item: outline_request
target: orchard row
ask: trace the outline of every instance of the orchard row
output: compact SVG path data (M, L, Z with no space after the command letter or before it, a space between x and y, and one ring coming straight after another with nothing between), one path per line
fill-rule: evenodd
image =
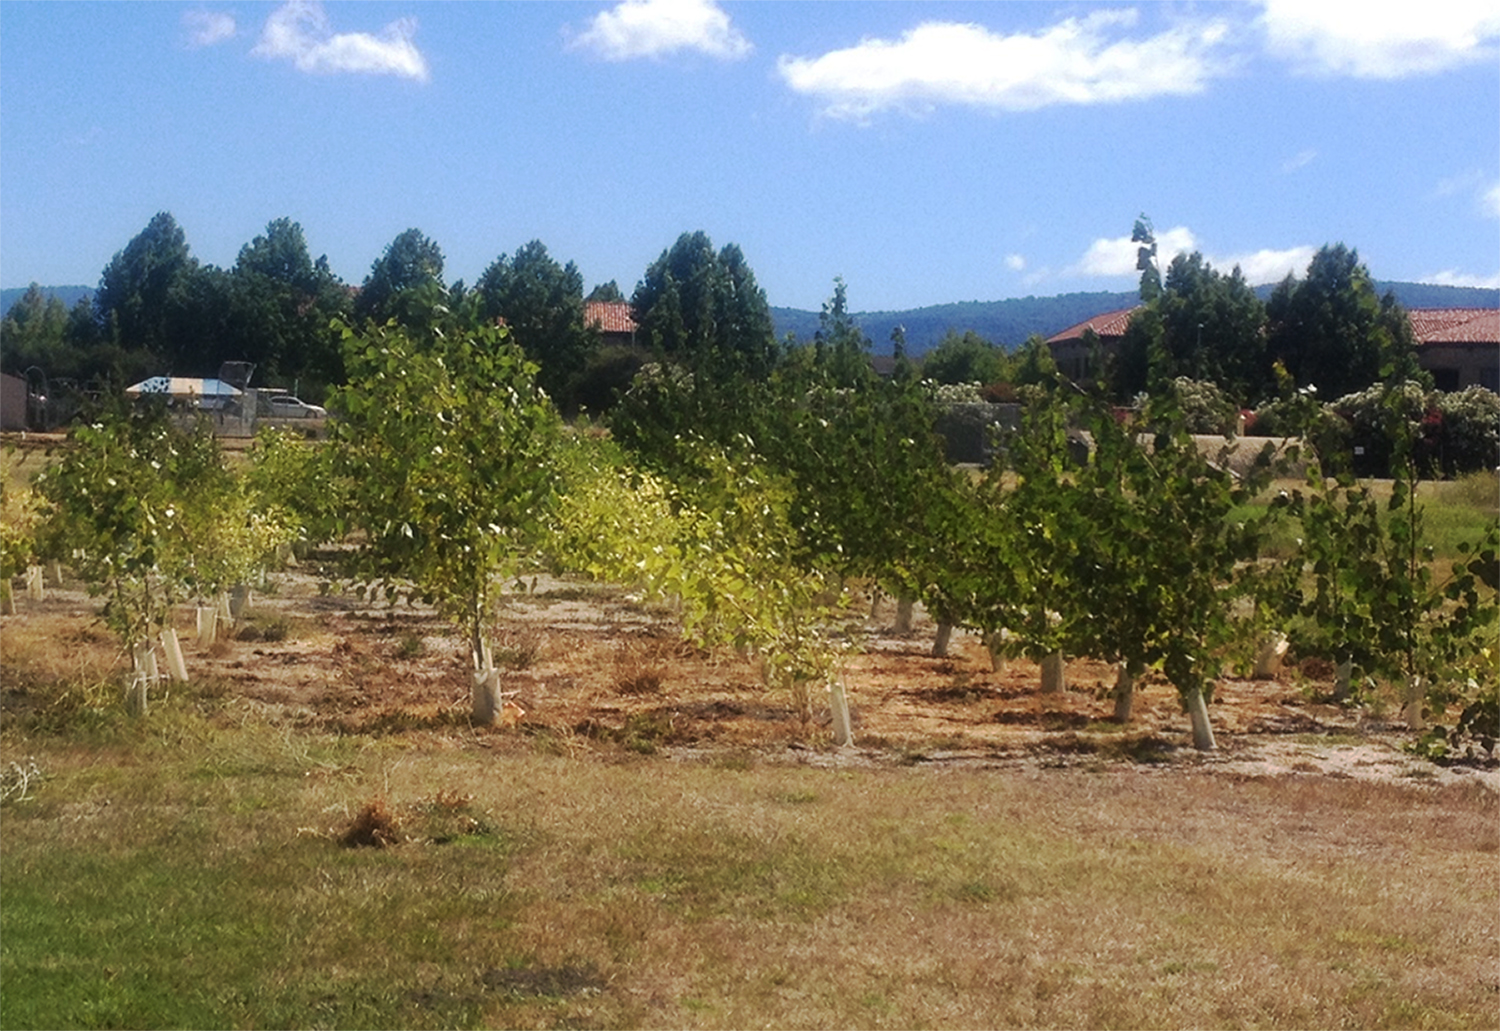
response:
M911 376L857 376L816 354L769 377L726 380L667 365L639 377L607 432L563 424L507 330L446 323L438 311L419 332L394 323L341 332L348 382L329 402L338 413L327 445L271 434L258 438L243 471L230 470L208 430L179 428L160 410L124 407L77 428L59 458L6 505L3 582L41 559L66 560L104 601L104 618L143 665L174 604L209 599L250 578L289 543L344 542L350 582L431 603L464 630L473 656L475 719L496 719L500 687L488 644L498 588L537 562L676 599L685 635L706 646L737 647L760 655L770 686L790 692L806 713L827 697L840 744L850 736L840 665L849 644L841 615L851 580L922 602L941 624L979 631L997 652L1053 663L1066 654L1117 663L1116 717L1128 721L1134 685L1147 670L1159 669L1178 690L1199 748L1215 747L1207 709L1217 679L1269 641L1339 664L1341 691L1375 680L1403 690L1412 723L1462 709L1458 726L1432 746L1492 748L1491 711L1497 709L1496 618L1497 530L1467 544L1440 578L1426 544L1400 384L1390 385L1391 437L1399 447L1388 501L1293 443L1232 465L1188 434L1170 391L1125 414L1060 382L1029 389L1020 426L997 439L997 461L985 472L950 467L934 430L934 390ZM1295 539L1291 554L1268 548Z

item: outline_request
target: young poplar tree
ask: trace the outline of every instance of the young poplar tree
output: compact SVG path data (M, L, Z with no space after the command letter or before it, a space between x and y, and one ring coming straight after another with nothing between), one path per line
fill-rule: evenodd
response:
M138 674L149 673L152 634L169 627L170 607L195 576L196 563L209 561L223 540L228 517L215 506L231 482L210 429L202 425L191 431L173 425L162 406L143 404L108 412L75 428L62 459L37 477L36 490L44 502L37 544L42 555L69 561L94 594L104 596L103 618L131 652ZM137 691L133 705L144 706L144 694Z
M340 415L333 425L335 467L348 501L347 528L362 531L365 541L356 561L357 573L389 593L404 586L460 625L467 634L476 671L473 713L479 722L493 722L498 710L497 686L486 638L498 583L517 572L522 558L543 531L553 494L552 458L560 423L548 398L535 384L536 368L500 327L467 328L446 317L420 335L393 323L359 332L342 328L348 383L329 403Z

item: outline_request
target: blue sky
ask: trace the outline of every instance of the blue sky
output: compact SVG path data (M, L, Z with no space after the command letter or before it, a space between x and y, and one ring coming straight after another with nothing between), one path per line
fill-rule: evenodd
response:
M273 218L292 217L341 278L357 285L396 234L416 226L443 247L447 278L473 282L493 260L539 238L558 260L576 262L588 286L615 278L628 296L648 264L685 231L705 230L717 244L739 243L773 305L817 309L843 275L856 311L1134 287L1131 222L1148 212L1167 251L1196 248L1223 270L1239 263L1255 283L1302 271L1320 244L1351 244L1378 278L1500 287L1500 3L1280 0L1263 3L837 3L628 0L624 3L38 3L0 2L0 285L96 283L105 264L161 209L174 213L199 260L225 267Z

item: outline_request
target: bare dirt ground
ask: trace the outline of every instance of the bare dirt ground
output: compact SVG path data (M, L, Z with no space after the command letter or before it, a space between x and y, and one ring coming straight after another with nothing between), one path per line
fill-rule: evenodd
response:
M278 724L344 733L396 733L451 738L470 734L490 748L540 738L568 750L623 750L683 758L744 751L762 760L825 764L937 764L999 766L1126 766L1145 771L1189 767L1252 776L1349 778L1439 784L1474 781L1500 793L1500 770L1429 764L1401 751L1410 737L1393 708L1345 707L1326 701L1328 670L1313 663L1287 665L1275 680L1221 679L1210 711L1220 751L1206 756L1190 748L1187 721L1169 684L1150 678L1138 693L1133 721L1124 727L1111 720L1113 669L1087 660L1069 662L1065 692L1041 695L1036 665L1016 659L997 672L976 636L955 632L947 657L931 656L935 626L918 611L913 634L893 632L894 606L887 602L873 618L850 617L845 681L854 712L856 748L832 749L826 716L804 723L787 694L765 690L752 661L684 644L669 607L647 604L620 588L542 577L504 599L496 652L504 692L526 712L514 728L470 727L468 654L454 627L421 606L378 604L341 591L306 567L276 575L254 598L247 615L206 650L196 642L192 608L179 609L176 621L193 684L235 709ZM36 603L21 595L0 628L6 641L1 709L12 716L38 704L37 675L124 674L124 658L80 584L67 582Z

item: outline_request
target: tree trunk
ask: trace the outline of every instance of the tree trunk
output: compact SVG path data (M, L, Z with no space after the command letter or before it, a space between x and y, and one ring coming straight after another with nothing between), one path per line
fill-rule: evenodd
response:
M948 622L940 622L938 626L932 650L933 657L943 658L947 656L954 625Z
M53 560L51 563L53 577L55 586L59 588L63 587L63 568L60 560Z
M0 578L0 615L13 615L15 611L14 597L11 577Z
M1216 751L1216 744L1203 693L1201 687L1195 687L1186 695L1185 702L1191 720L1194 749L1206 752Z
M1046 694L1061 693L1065 688L1065 665L1063 653L1059 651L1048 656L1041 662L1041 693Z
M896 634L908 634L912 632L914 605L914 599L903 597L898 600L895 630Z
M869 617L871 621L877 620L879 616L879 612L882 595L882 591L877 585L871 588L870 597L870 606Z
M43 567L39 565L31 565L27 567L26 578L28 601L42 602L44 598L44 586Z
M1133 706L1135 675L1127 663L1121 662L1118 666L1116 683L1113 691L1114 705L1114 717L1117 723L1126 724L1131 721Z
M834 743L841 748L853 746L852 725L847 696L841 681L833 681L829 686Z

